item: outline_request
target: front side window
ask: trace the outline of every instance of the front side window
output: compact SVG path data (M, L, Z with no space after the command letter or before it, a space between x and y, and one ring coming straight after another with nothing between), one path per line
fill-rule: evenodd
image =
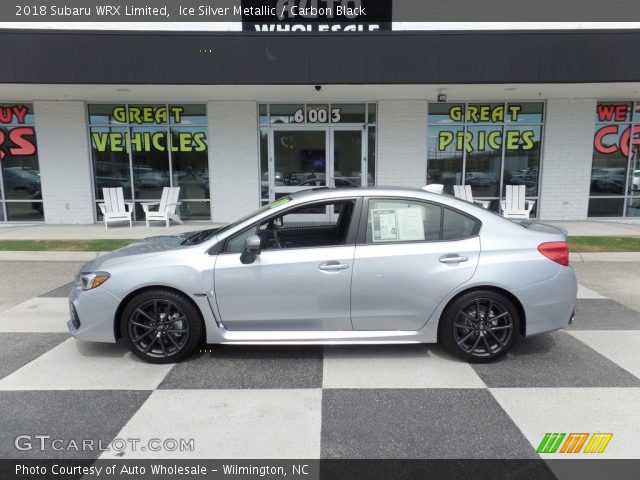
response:
M267 218L257 225L253 225L227 240L224 250L225 253L241 253L244 249L244 241L250 236L255 234L261 238L261 250L276 250L298 248L337 246L347 244L348 236L356 203L352 198L348 200L317 202L289 209L279 215Z
M367 222L366 243L372 244L385 243L435 241L445 240L450 241L464 239L477 234L479 226L478 221L466 215L449 208L425 202L410 200L380 199L370 199L369 204Z

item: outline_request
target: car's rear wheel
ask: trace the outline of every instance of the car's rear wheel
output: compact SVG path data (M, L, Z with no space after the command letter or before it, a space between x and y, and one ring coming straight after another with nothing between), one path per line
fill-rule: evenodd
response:
M491 361L507 353L513 346L517 340L520 330L521 319L518 309L508 297L497 292L486 290L478 290L464 294L447 307L440 325L440 339L447 349L456 356L473 363L482 363Z
M203 331L201 316L196 307L185 297L177 292L161 289L155 289L143 292L131 299L124 309L121 317L120 330L123 337L130 350L137 356L151 363L171 363L180 361L192 353L201 342Z

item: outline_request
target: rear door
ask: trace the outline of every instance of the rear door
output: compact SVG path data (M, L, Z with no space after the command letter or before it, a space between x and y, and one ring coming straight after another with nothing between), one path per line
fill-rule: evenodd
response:
M480 252L479 222L474 218L455 210L432 203L411 199L404 200L379 198L373 198L364 203L360 227L360 233L355 253L352 282L352 321L354 330L417 330L423 327L430 316L445 296L455 288L471 279L477 266Z

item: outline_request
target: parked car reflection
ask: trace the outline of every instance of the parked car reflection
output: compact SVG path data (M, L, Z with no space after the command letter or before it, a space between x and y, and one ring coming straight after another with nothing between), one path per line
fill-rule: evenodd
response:
M41 184L39 174L35 174L33 170L21 167L7 167L2 170L4 181L5 191L22 192L26 192L30 194L33 194L40 190Z
M610 168L592 168L591 183L592 191L600 192L604 193L623 194L625 185L626 175L626 167L614 167Z

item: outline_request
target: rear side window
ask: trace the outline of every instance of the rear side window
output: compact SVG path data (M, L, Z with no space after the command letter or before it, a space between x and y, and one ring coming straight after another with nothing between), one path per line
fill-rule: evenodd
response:
M378 199L370 199L368 203L366 238L366 244L404 242L439 241L454 241L477 235L480 225L479 221L471 217L449 208L426 202L414 200Z
M369 201L366 239L368 243L420 241L439 241L441 226L441 207L428 203L409 200L373 199Z
M468 216L462 214L448 208L444 208L442 235L442 240L449 241L471 237L477 233L477 221Z

